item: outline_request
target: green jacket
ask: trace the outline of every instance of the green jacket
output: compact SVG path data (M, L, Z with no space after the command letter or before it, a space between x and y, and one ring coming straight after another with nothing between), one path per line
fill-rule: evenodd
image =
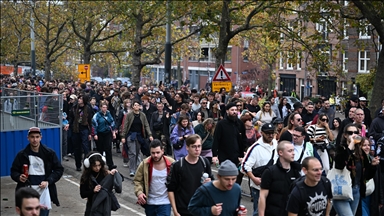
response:
M147 196L148 196L150 183L151 181L153 164L152 159L151 157L148 157L141 162L137 170L133 181L134 183L134 191L136 196L138 196L143 193ZM164 159L166 164L167 171L167 175L169 174L171 165L174 161L174 159L170 157L166 156L163 156ZM166 183L165 181L164 184Z
M122 138L126 138L127 135L132 125L134 118L134 112L127 113L123 120L124 122L123 130L122 130L121 134L120 134ZM142 128L142 132L143 138L147 138L151 136L152 136L152 134L146 116L143 112L140 111L139 116L140 114L140 119L142 123L143 127Z
M196 135L197 133L201 138L202 143L203 141L206 137L206 139L202 144L202 150L208 150L212 149L213 141L213 134L210 134L208 135L208 130L207 132L205 129L203 123L199 123L194 129ZM207 139L206 136L209 135L208 136Z

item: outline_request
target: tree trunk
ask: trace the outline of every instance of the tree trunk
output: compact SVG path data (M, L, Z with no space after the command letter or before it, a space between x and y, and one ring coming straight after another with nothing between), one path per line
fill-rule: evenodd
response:
M268 91L267 89L268 93L267 96L269 97L271 96L272 84L272 80L273 82L272 78L273 68L273 64L269 64L269 68L268 79Z
M222 15L220 23L219 38L218 46L215 52L215 58L216 56L215 64L215 68L218 69L221 63L224 66L228 46L230 38L227 32L230 31L230 23L229 10L229 6L230 0L224 0L223 3L222 11Z
M140 82L141 71L143 67L141 60L141 57L143 53L142 43L141 45L142 40L141 35L142 37L143 20L142 15L140 12L136 17L136 25L134 42L135 46L134 47L134 51L132 54L132 66L133 64L131 79L132 84L137 87L139 86Z
M380 107L382 107L381 102L384 98L383 92L384 86L383 82L384 78L384 49L382 49L379 54L379 57L377 66L376 77L375 76L372 92L372 98L370 102L370 106L371 116L374 117L374 112Z
M49 58L46 58L44 66L44 71L45 69L44 76L45 80L50 81L51 79L51 62Z
M85 36L85 40L83 42L84 51L83 56L83 64L90 64L91 56L92 55L91 50L91 40L92 24L93 23L89 22L86 29Z

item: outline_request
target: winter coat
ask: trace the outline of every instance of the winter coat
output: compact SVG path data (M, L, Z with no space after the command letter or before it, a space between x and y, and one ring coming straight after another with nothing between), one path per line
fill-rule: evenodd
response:
M60 179L63 174L64 169L59 161L57 156L54 150L40 143L40 148L41 154L43 157L45 173L45 177L44 181L47 181L51 200L56 206L60 206L57 194L57 189L55 183L60 180ZM22 187L28 186L27 183L20 182L20 175L23 174L23 164L27 164L29 168L30 164L28 153L30 150L30 144L28 144L25 149L21 150L16 156L12 164L11 169L11 177L16 183L17 181L16 191Z

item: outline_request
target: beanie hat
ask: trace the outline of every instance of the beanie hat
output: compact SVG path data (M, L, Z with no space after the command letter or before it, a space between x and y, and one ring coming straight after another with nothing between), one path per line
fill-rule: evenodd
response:
M226 105L226 110L228 110L233 107L235 106L236 108L236 103L231 102Z
M219 168L218 171L218 175L223 176L237 176L238 174L238 169L234 163L229 160L225 160L225 161L221 163Z

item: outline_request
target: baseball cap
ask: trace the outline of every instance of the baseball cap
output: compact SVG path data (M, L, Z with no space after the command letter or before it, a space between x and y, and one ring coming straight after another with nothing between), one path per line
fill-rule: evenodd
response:
M40 133L41 135L41 131L40 128L36 127L31 127L28 131L28 135L31 133Z
M263 125L261 129L261 131L265 132L270 131L275 131L275 126L274 128L273 124L267 123Z
M362 101L366 101L368 100L364 97L360 97L359 100Z
M73 94L70 96L70 99L72 99L76 100L77 98L77 96Z

